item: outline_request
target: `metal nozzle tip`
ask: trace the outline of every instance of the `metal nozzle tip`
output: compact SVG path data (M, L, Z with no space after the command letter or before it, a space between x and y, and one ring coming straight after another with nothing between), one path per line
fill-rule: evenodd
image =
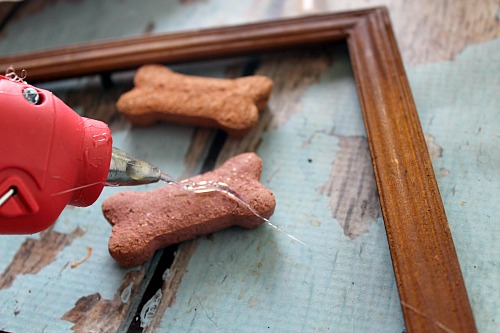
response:
M159 168L148 163L142 160L137 159L117 148L113 147L111 162L107 180L106 182L108 185L121 186L139 185L157 182L161 179L161 172Z

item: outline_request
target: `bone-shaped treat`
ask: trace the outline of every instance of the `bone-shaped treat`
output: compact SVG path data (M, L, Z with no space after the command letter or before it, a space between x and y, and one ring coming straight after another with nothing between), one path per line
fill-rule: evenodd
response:
M127 268L144 263L151 258L156 250L174 244L208 234L236 225L245 228L255 228L264 222L244 204L227 194L216 191L210 191L203 193L193 193L174 183L148 192L136 192L128 191L115 194L104 201L102 208L105 217L113 226L109 242L109 252L118 263ZM216 170L185 180L181 184L220 182L228 185L231 190L253 208L260 216L268 218L273 214L276 202L273 194L259 182L262 169L262 160L255 153L245 153L232 158Z
M144 65L138 71L134 80L135 87L130 91L122 95L117 102L117 109L129 119L134 125L145 126L160 121L166 121L180 124L223 129L232 137L241 137L257 124L260 111L265 108L272 88L272 81L267 77L255 75L233 79L221 79L190 76L176 73L161 65Z

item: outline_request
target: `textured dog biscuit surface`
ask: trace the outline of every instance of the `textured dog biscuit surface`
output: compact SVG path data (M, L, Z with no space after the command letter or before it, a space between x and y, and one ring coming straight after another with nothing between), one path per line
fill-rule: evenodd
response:
M221 79L190 76L176 73L161 65L144 65L138 71L134 80L135 87L130 91L122 95L117 103L117 109L126 116L136 125L145 126L160 121L166 121L189 125L224 129L231 136L240 137L257 124L260 112L266 107L272 87L272 82L269 78L262 76L251 76L234 79Z
M118 263L125 267L130 267L144 263L151 258L156 250L174 244L218 231L235 225L245 228L255 228L264 221L251 212L248 207L221 192L193 193L175 185L167 185L161 188L146 192L136 192L128 191L115 194L104 201L102 208L105 217L113 226L109 242L109 252ZM268 218L273 214L275 207L275 199L273 194L259 182L262 169L262 160L255 153L245 153L232 158L216 170L189 179L183 182L218 181L226 184L243 198L259 215Z

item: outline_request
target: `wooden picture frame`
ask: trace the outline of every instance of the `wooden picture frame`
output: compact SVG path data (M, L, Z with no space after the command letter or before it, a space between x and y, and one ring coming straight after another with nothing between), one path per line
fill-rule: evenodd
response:
M282 50L288 48L304 48L346 39L356 81L369 143L391 255L406 325L409 332L472 332L476 330L453 242L414 102L388 14L384 7L350 12L303 17L238 26L124 39L0 58L0 68L11 66L29 71L30 82L52 80L92 74L99 74L138 67L145 63L174 63L230 57Z

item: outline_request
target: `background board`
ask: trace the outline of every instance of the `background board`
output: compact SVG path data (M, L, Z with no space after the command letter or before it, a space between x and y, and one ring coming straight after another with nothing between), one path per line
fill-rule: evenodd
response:
M106 189L97 203L88 209L68 208L52 230L33 236L0 236L0 329L11 331L60 332L141 331L141 323L151 331L279 331L392 332L405 330L384 230L357 95L345 46L341 44L328 48L178 66L179 72L216 77L233 77L254 73L269 75L275 82L274 93L257 129L242 141L226 140L220 132L164 124L145 129L133 128L115 112L114 103L119 95L131 87L132 72L114 74L112 88L103 88L98 76L45 84L79 113L110 122L116 146L152 162L179 179L208 169L245 150L256 150L265 163L262 182L276 194L278 207L271 221L309 246L304 246L266 225L251 232L235 228L164 251L143 267L123 271L106 253L110 228L100 213L100 201L119 189ZM499 146L500 58L498 3L432 2L387 1L433 162L478 329L482 332L499 331L500 284L497 212L500 156ZM168 2L152 1L139 5L131 1L29 1L18 7L1 28L0 51L2 55L101 39L236 24L275 18L378 5L383 1L241 1L234 3L213 0ZM85 257L88 246L94 249L90 258L72 270L69 264Z

